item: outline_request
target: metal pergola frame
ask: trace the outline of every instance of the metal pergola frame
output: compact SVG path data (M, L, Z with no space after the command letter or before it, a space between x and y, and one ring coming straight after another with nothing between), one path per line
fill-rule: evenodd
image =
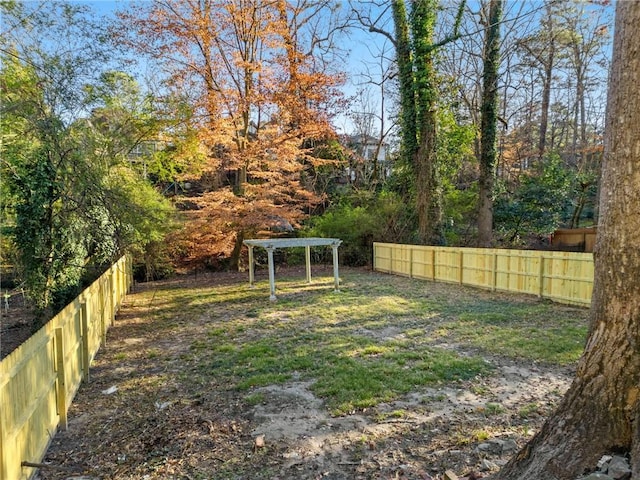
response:
M311 262L310 247L315 246L332 246L334 281L335 291L339 291L338 252L338 248L342 240L334 238L316 238L288 238L266 239L254 239L244 240L243 243L248 246L249 258L249 283L252 288L254 284L254 256L253 251L254 247L261 247L267 249L270 290L270 301L278 300L275 294L275 274L273 253L277 248L305 247L306 271L307 282L311 284Z

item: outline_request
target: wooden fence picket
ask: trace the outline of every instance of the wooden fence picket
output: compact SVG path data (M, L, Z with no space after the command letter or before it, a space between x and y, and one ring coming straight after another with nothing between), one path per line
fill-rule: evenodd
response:
M381 243L374 243L374 270L387 273L484 288L494 291L507 291L534 295L562 303L581 305L590 305L593 285L593 258L591 253L544 251L525 251L519 250L443 247ZM394 261L399 258L409 258L409 264ZM420 259L430 258L430 266Z
M89 365L106 337L106 328L112 324L116 311L132 283L130 259L124 255L112 267L31 337L0 362L0 459L0 480L28 480L38 470L34 466L40 463L57 428L66 428L68 408L82 380L89 380Z

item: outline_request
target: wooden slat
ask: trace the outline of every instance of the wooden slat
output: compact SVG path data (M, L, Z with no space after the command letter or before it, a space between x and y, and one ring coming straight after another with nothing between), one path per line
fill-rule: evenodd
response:
M27 480L35 471L35 467L22 466L22 461L34 465L41 460L58 426L66 424L66 412L80 384L84 373L88 375L88 368L103 339L101 327L103 321L111 325L116 307L120 305L132 281L130 259L124 257L30 338L0 362L0 456L0 480ZM84 304L86 324L82 329L82 314ZM83 373L83 356L85 369Z
M564 303L589 305L593 286L593 259L591 253L535 251L525 251L517 250L441 247L374 243L374 270L394 274L451 283L456 283L495 290L534 295Z

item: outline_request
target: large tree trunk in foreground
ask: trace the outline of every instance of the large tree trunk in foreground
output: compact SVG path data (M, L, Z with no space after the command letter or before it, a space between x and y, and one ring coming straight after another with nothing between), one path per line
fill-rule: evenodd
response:
M636 27L640 22L640 2L620 1L617 5L613 61L610 79L600 206L600 219L595 256L595 280L590 321L590 329L585 352L579 363L576 377L558 409L529 444L512 459L496 477L502 480L573 480L586 469L593 469L602 454L612 452L630 452L634 480L640 477L640 132L640 39Z

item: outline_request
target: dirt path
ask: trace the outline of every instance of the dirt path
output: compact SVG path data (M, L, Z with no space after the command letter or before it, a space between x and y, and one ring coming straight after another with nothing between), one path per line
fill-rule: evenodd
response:
M184 387L190 350L207 325L207 317L195 318L187 325L173 324L134 294L130 296L109 335L108 344L97 356L89 383L82 385L69 413L69 429L56 435L44 461L51 466L40 471L39 480L142 479L440 479L447 468L462 477L474 472L478 478L498 469L535 431L565 391L572 374L571 369L513 361L502 357L484 356L494 368L486 377L418 389L398 400L336 418L330 415L322 400L313 395L310 382L295 377L285 384L252 389L250 397L213 377L196 389ZM245 281L244 277L230 277L216 281ZM188 284L173 283L171 288L182 288ZM461 346L449 345L464 354Z
M318 471L336 478L392 478L400 474L407 478L427 478L448 469L457 470L459 474L496 470L537 425L542 413L547 412L568 386L568 372L555 372L540 368L509 364L497 364L495 375L485 380L483 389L474 384L473 391L463 385L424 389L398 401L380 405L372 411L338 418L328 416L320 400L313 396L305 382L293 382L283 386L271 386L260 389L265 395L265 402L254 408L252 436L285 444L282 469L296 472L295 478L316 478L308 472ZM514 412L525 421L514 424L512 417ZM496 406L494 411L488 411L487 404Z

